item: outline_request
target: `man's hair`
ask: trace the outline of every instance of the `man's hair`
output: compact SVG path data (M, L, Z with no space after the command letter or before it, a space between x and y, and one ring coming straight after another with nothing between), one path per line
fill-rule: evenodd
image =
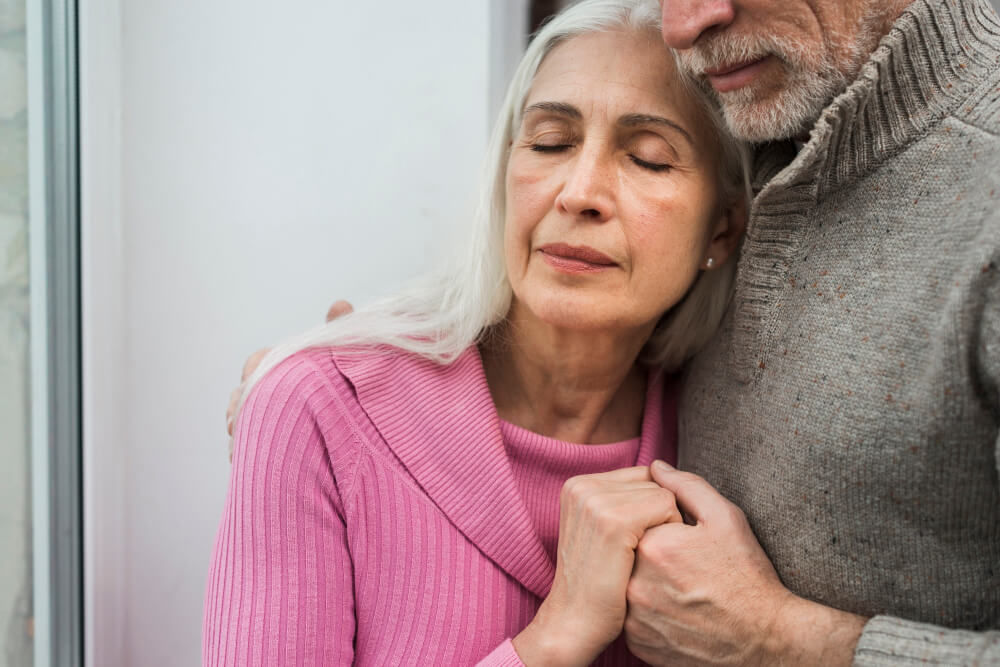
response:
M585 0L568 8L543 25L531 41L512 79L488 145L483 183L471 231L472 237L454 267L426 277L407 289L279 344L267 355L243 387L243 400L257 381L283 359L302 349L332 345L355 349L381 345L392 346L444 364L452 362L471 345L486 340L507 317L513 295L506 271L504 245L506 168L511 145L520 128L525 102L541 62L558 45L578 35L619 30L647 34L660 32L660 11L656 0ZM676 370L705 343L717 327L728 304L736 262L735 254L721 267L701 273L684 299L661 319L644 351L644 360ZM703 106L718 139L722 203L748 196L746 149L727 134L712 101L694 84L686 88Z

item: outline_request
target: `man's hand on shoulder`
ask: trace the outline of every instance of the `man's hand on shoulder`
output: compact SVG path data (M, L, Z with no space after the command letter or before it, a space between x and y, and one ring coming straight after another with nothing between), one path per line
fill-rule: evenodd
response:
M628 648L639 658L653 665L690 665L713 664L750 665L795 664L851 665L856 644L866 620L799 598L785 588L752 531L742 511L698 476L655 464L650 468L655 481L674 493L688 523L662 525L646 531L638 546L635 567L627 590L628 614L624 627Z
M235 414L243 389L242 385L253 373L270 350L270 348L262 348L250 355L244 364L239 385L232 391L226 413L227 432L232 438L234 426ZM331 305L326 314L326 323L354 311L352 305L346 301L340 300Z

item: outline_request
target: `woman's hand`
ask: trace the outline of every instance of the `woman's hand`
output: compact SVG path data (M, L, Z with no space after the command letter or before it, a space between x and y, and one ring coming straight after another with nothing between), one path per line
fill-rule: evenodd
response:
M636 548L646 529L666 523L683 522L673 494L652 481L648 467L633 467L605 473L571 478L562 488L557 564L552 588L533 620L512 642L524 665L588 665L621 633L626 613L626 588L634 565Z

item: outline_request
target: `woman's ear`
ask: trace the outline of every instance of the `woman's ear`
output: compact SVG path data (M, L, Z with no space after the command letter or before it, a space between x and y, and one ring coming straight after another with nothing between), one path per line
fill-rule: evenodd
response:
M737 249L745 231L748 217L748 207L745 195L740 195L723 208L713 231L713 235L706 252L703 265L706 268L713 268L723 265Z

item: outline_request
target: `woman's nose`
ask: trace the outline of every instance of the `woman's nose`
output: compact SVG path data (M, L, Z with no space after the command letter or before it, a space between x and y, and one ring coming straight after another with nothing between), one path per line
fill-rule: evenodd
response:
M710 30L724 28L732 23L735 17L735 8L733 0L662 0L662 35L665 42L669 47L681 50L688 49L694 46L702 34Z
M591 151L584 150L570 163L566 179L556 201L556 205L559 210L576 218L599 222L604 222L612 217L614 206L614 175L610 157Z

